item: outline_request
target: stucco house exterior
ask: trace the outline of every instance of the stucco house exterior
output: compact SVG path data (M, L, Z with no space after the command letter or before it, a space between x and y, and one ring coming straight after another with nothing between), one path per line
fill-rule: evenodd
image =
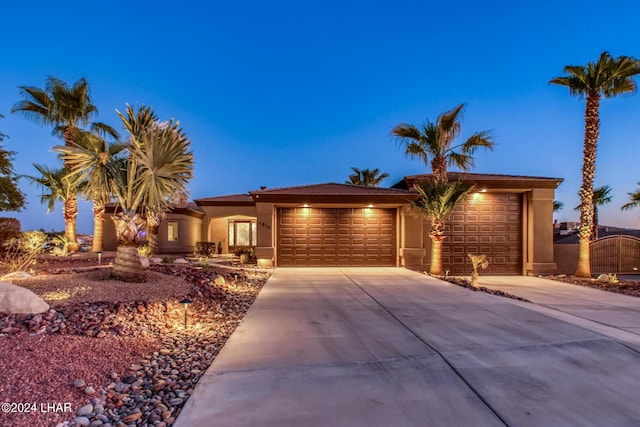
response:
M345 184L329 183L278 188L263 188L249 193L197 199L188 208L174 210L161 225L161 251L169 253L190 253L196 250L198 242L211 242L220 247L223 254L242 248L254 248L259 267L336 266L401 266L420 269L429 267L431 243L429 222L411 213L408 204L418 196L412 184L430 179L432 175L413 175L404 178L390 188L364 187ZM451 275L470 274L469 253L486 255L491 263L485 273L527 275L556 272L553 254L553 203L555 187L563 180L556 178L462 173L449 173L450 179L460 179L475 184L476 192L458 206L447 222L446 237L443 247L443 268ZM105 249L110 234L105 226Z

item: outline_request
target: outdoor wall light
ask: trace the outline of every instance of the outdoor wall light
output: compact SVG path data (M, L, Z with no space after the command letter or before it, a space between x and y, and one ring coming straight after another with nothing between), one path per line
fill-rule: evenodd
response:
M97 251L98 259L98 264L101 265L102 257L102 253L100 250L98 253Z
M367 208L372 208L375 206L373 204L369 204L368 206L367 204Z
M179 304L183 304L184 308L184 324L185 330L187 327L187 315L188 305L192 303L191 299L185 298L179 302L181 303Z

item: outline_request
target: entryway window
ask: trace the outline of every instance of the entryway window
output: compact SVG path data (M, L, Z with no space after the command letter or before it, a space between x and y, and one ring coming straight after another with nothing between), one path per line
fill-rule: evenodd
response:
M253 221L234 220L236 221L229 221L228 228L229 251L232 252L239 248L248 248L257 246L257 223Z
M168 241L177 241L178 239L178 221L168 221Z

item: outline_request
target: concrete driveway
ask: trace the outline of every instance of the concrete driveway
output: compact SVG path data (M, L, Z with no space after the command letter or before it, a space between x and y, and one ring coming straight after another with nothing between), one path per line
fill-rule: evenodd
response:
M217 426L500 426L621 426L640 425L640 353L618 340L534 310L535 305L514 304L511 300L471 291L403 269L389 268L277 269L242 322L203 377L174 425L180 427Z

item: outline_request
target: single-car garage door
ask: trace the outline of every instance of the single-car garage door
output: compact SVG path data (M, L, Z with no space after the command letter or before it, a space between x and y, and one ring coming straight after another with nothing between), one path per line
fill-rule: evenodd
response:
M277 208L277 266L396 266L396 209L362 208Z
M517 193L474 193L466 202L459 204L446 223L445 232L446 237L443 246L443 270L449 270L449 275L471 275L471 266L467 254L485 254L490 262L488 268L480 271L480 274L522 274L522 208L521 195Z

